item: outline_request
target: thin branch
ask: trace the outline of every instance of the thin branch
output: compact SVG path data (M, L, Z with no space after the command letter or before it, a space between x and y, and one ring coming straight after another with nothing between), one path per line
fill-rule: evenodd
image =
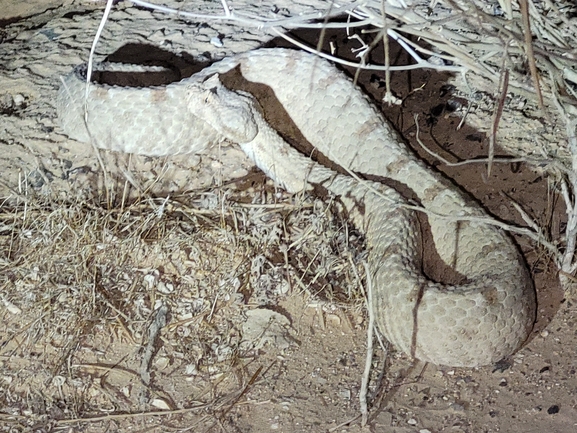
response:
M463 68L459 66L445 65L437 65L424 61L420 64L397 66L385 66L370 64L362 64L362 62L351 62L329 54L319 51L315 48L309 46L293 38L285 33L274 27L270 29L277 35L298 47L310 53L316 54L320 57L327 59L335 63L360 69L382 71L403 71L421 69L433 69L438 71L457 72L462 72Z
M368 406L367 401L368 387L372 365L373 353L373 347L375 320L375 315L373 302L372 285L372 275L367 263L364 262L366 282L366 289L365 298L369 320L367 330L367 346L364 371L363 373L359 395L361 418L361 424L363 427L367 424L368 418Z
M488 163L487 168L487 175L490 176L494 156L494 152L496 141L496 137L500 120L502 116L503 110L505 103L509 81L509 69L503 69L499 87L500 95L497 106L494 113L489 139Z
M548 119L548 114L545 108L543 97L539 80L539 75L536 64L532 38L531 27L529 15L529 0L519 0L519 4L521 12L524 35L525 47L532 79L538 99L539 106L542 111L544 116Z

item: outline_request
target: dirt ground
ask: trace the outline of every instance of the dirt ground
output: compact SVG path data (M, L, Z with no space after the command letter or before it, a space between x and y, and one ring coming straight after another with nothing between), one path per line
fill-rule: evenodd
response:
M509 360L484 368L447 368L416 362L390 348L387 355L379 349L373 360L369 425L361 428L358 395L365 361L367 320L362 295L363 237L340 216L334 204L314 197L287 194L272 185L235 147L222 147L207 155L156 159L104 152L68 139L59 128L54 103L61 76L85 61L102 12L102 3L67 1L0 5L0 321L0 431L11 432L145 432L430 432L564 432L577 430L577 306L559 289L556 272L544 250L524 237L515 236L534 278L539 303L537 323L528 343ZM551 178L521 163L495 165L490 176L482 163L448 167L426 155L416 142L415 114L419 115L420 137L427 147L453 161L487 155L487 137L467 125L457 130L468 101L454 92L445 75L427 71L393 74L393 88L402 105L382 107L386 116L415 149L502 220L524 226L511 198L558 240L565 219ZM194 64L268 44L282 44L254 28L233 27L225 23L198 24L118 3L97 50L98 60L159 61L180 76L194 71ZM383 98L383 76L364 72L358 82L377 102ZM355 43L339 34L329 34L326 39L344 52ZM319 34L300 32L296 36L314 43ZM434 260L426 271L435 274ZM408 62L401 53L395 61Z

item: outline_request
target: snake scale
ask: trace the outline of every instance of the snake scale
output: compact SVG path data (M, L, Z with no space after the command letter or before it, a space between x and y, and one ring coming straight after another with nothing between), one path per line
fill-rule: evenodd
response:
M237 143L267 175L290 192L319 187L339 198L353 222L366 235L369 267L372 278L372 303L377 327L394 346L415 358L441 365L473 367L493 363L513 354L527 339L535 320L536 304L533 283L518 249L508 235L495 226L481 222L487 213L469 197L416 157L405 145L369 100L348 77L327 61L300 51L276 48L256 50L226 58L181 81L164 86L141 88L122 87L91 83L85 100L85 79L80 68L64 79L56 102L62 129L73 139L93 143L99 148L156 156L201 152L225 140ZM421 235L415 211L407 206L407 200L394 189L380 182L366 181L324 167L290 147L265 120L254 97L244 92L226 89L219 77L232 69L238 70L246 80L269 86L303 136L321 153L347 170L364 176L386 178L404 185L412 191L426 212L435 246L442 260L464 278L462 284L455 285L433 282L422 273ZM88 117L84 119L85 103Z

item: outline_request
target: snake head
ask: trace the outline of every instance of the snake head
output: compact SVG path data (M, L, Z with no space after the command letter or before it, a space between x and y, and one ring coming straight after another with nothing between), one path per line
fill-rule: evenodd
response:
M207 123L221 134L224 138L240 144L252 141L258 133L258 128L254 113L256 109L254 100L250 95L230 90L225 87L220 80L219 75L214 74L202 82L196 82L187 87L187 94L188 108L192 114Z

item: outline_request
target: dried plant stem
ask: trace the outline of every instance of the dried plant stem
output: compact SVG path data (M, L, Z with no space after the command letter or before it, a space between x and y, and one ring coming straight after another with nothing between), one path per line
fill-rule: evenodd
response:
M372 277L371 272L367 264L365 262L366 293L365 294L366 306L369 319L367 330L367 343L365 365L361 383L361 388L359 393L359 397L361 417L361 425L364 426L368 423L368 406L367 401L368 387L372 366L373 352L374 354L373 343L374 339L375 317L373 306L372 287Z
M502 116L509 82L509 72L507 68L502 71L499 88L500 92L500 96L494 114L489 140L489 146L487 170L487 175L490 176L493 162L498 126Z
M566 126L566 130L572 155L572 159L573 171L568 174L569 185L564 179L561 183L562 191L562 196L565 202L567 215L567 225L565 233L565 238L566 246L560 266L559 268L564 272L560 274L560 280L565 287L569 286L570 281L565 274L572 275L576 271L577 265L575 258L575 253L577 245L577 201L575 195L577 188L577 138L575 134L577 123L577 119L571 119L565 113Z
M539 81L539 75L535 60L535 54L533 48L529 11L529 0L519 0L520 10L521 8L522 23L524 34L525 47L531 75L537 96L539 105L545 117L547 117L547 111L546 113L541 87Z
M476 222L494 225L510 232L520 234L526 236L545 247L557 259L560 255L558 247L553 243L548 241L544 235L542 229L534 230L536 223L530 224L531 229L512 225L489 217L485 217L463 216L455 217L448 215L442 215L432 212L421 207L409 205L402 205L403 207L422 212L428 215L432 215L438 218L446 219L448 221L467 221ZM456 165L451 163L426 147L420 138L420 129L417 116L415 117L416 135L416 139L420 146L424 149L431 155L437 158L444 163L448 165ZM495 159L489 159L480 161L495 162ZM477 160L468 160L467 163L478 162ZM521 215L527 215L523 211ZM359 181L363 181L359 177Z

